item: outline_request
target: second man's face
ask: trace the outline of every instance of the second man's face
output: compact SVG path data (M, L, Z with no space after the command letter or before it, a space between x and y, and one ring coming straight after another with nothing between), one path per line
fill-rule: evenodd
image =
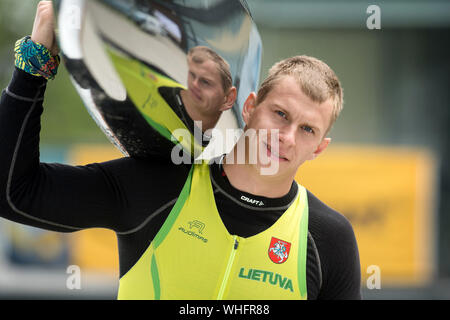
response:
M217 114L223 108L226 101L226 96L223 90L221 77L216 63L211 60L206 60L202 63L196 63L188 59L188 66L189 69L187 82L188 86L188 99L190 99L192 104L197 107L197 111L205 115L212 114Z

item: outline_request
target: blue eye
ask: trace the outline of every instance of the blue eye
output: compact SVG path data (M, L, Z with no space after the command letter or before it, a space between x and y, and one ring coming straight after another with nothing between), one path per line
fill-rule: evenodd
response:
M314 130L310 127L306 125L305 125L301 127L305 132L312 134L314 134Z
M286 118L287 118L286 114L283 112L279 110L274 111L281 117Z

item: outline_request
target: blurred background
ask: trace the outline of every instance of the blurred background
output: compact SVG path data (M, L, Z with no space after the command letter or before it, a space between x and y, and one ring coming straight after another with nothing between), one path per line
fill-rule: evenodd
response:
M272 64L286 57L301 54L317 57L332 66L344 86L344 110L331 132L332 145L321 157L299 169L297 180L329 205L344 214L352 223L360 250L363 298L368 299L450 299L450 172L449 167L450 145L450 43L450 1L407 1L395 0L370 2L355 0L277 1L247 0L259 30L263 46L261 78L265 77ZM59 234L22 226L0 219L0 298L116 299L118 280L117 242L114 234L107 230L88 230L71 234ZM120 156L86 111L62 63L56 79L50 82L47 88L41 135L41 161L80 164L111 159ZM37 1L1 0L0 5L0 87L4 89L10 81L14 63L14 44L17 39L31 33ZM71 265L80 266L82 283L76 288L68 290L74 274ZM378 30L375 12L367 9L374 4L380 9Z

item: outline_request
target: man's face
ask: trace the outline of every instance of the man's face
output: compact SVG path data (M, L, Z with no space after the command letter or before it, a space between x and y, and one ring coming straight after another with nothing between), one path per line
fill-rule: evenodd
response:
M244 103L243 116L247 129L255 129L259 141L259 152L267 156L270 162L276 161L278 165L276 175L285 178L294 178L299 166L307 160L312 160L326 148L331 139L324 137L329 125L332 114L333 106L331 99L321 103L314 102L303 93L295 79L290 76L283 76L275 85L260 104L256 106L256 96L253 92ZM272 147L272 141L278 141L278 149ZM261 134L262 129L267 129L267 138ZM267 161L262 162L259 156L257 165L261 167L261 163L265 164Z
M188 59L188 82L187 80L188 88L188 99L190 99L193 106L197 107L197 112L201 113L205 115L211 114L215 114L219 111L224 111L226 100L226 96L223 90L221 77L216 63L211 60L206 60L201 64L193 62L192 59Z

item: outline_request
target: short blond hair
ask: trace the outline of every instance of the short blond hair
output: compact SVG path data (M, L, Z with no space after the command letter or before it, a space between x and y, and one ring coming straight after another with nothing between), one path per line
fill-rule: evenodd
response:
M222 82L222 88L226 94L232 86L232 78L230 70L230 66L229 63L213 50L208 47L204 46L197 46L190 49L187 56L192 61L195 63L200 64L207 60L211 60L216 63Z
M288 58L276 63L270 68L268 76L262 83L258 91L256 104L258 105L263 102L267 95L276 83L284 76L288 75L294 77L299 84L304 94L308 96L314 102L322 103L331 98L333 101L333 111L329 126L325 134L327 134L338 117L343 108L343 89L338 78L332 69L325 63L317 58L301 55Z

